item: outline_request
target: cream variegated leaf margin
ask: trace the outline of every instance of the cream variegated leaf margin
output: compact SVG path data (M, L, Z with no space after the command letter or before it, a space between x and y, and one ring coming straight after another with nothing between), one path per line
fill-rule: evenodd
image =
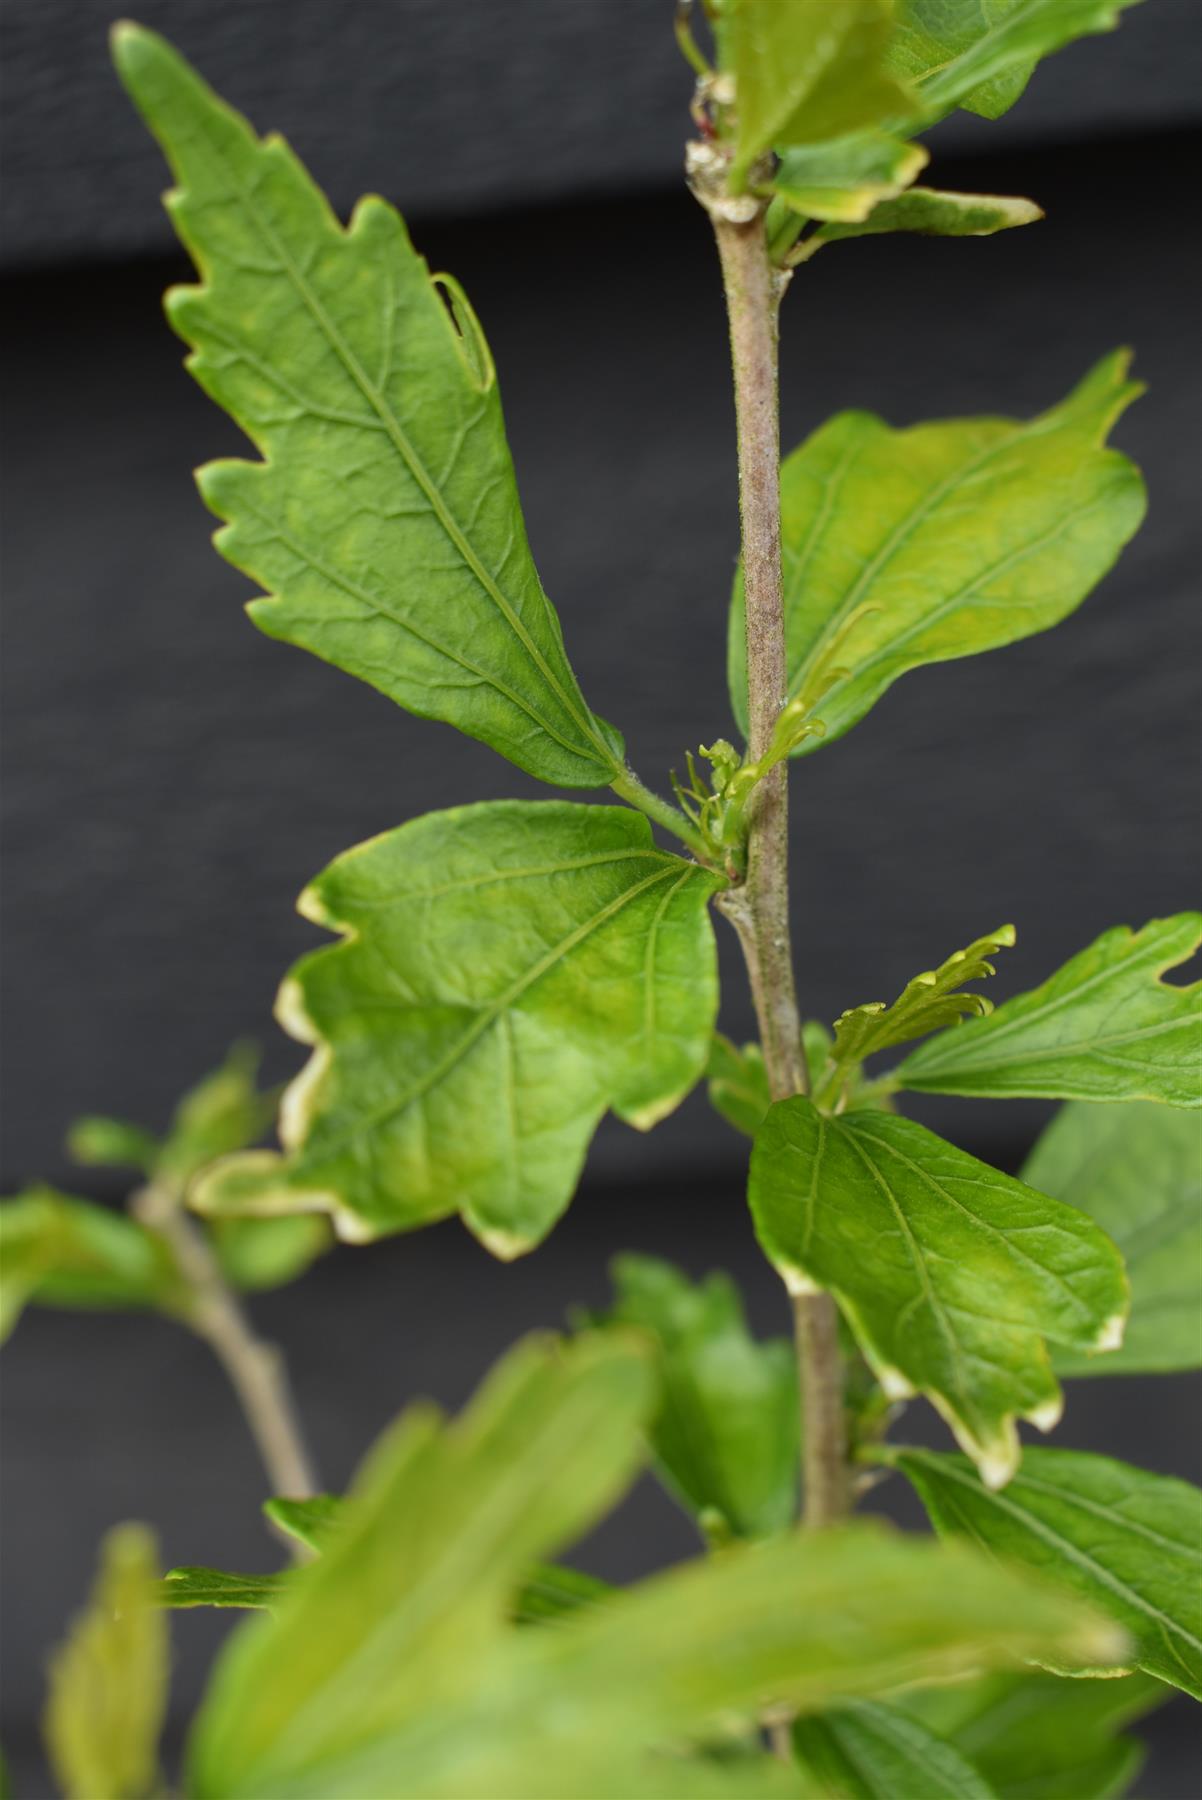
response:
M868 221L880 203L899 195L928 163L930 155L922 146L908 143L882 131L865 131L823 143L785 150L770 183L772 192L792 210L808 218L846 222Z
M864 411L839 413L785 460L780 476L789 699L803 692L817 670L833 659L839 674L817 707L826 734L807 737L794 754L805 755L853 727L899 677L911 669L996 648L1049 628L1070 614L1110 568L1144 516L1145 494L1139 471L1124 456L1103 446L1110 427L1142 389L1127 379L1129 356L1120 351L1100 362L1062 403L1027 423L991 417L923 424L899 431ZM741 575L735 579L728 660L732 701L740 726L747 724L745 627Z
M280 137L259 138L157 34L126 24L113 34L117 70L165 152L177 181L167 207L204 283L171 291L166 304L171 323L193 349L187 365L198 381L246 432L265 460L215 462L200 472L201 494L226 525L215 540L223 555L269 590L248 609L264 633L302 646L368 682L413 713L455 724L541 779L568 787L602 787L623 774L622 738L587 707L565 653L559 622L542 588L528 547L489 349L465 297L450 277L429 274L395 209L376 196L363 199L346 229Z
M759 1242L794 1293L828 1290L836 1296L885 1391L896 1398L922 1392L935 1404L990 1486L1004 1486L1020 1463L1016 1417L1050 1430L1058 1421L1063 1403L1047 1350L1050 1344L1098 1350L1119 1344L1129 1302L1121 1257L1106 1235L1087 1217L969 1156L914 1122L879 1110L825 1118L805 1097L774 1104L756 1137L748 1192Z
M1042 209L1032 201L1021 197L957 192L916 186L892 195L885 194L859 221L832 220L811 240L813 245L848 238L902 231L936 236L979 237L1037 222L1045 216Z
M1003 1003L988 1015L952 1026L911 1053L895 1072L896 1085L915 1090L1002 1098L1023 1096L1122 1102L1148 1100L1196 1109L1202 1106L1202 981L1166 982L1163 975L1192 958L1202 942L1202 913L1188 912L1147 923L1139 932L1122 925L1106 931L1037 988Z
M302 896L302 911L345 939L300 961L282 988L278 1012L286 1028L315 1053L285 1097L280 1130L288 1155L252 1154L217 1164L193 1189L194 1205L209 1212L329 1211L341 1236L357 1242L461 1212L472 1230L499 1256L515 1256L539 1242L571 1198L591 1135L606 1108L644 1129L671 1110L705 1070L717 1003L716 952L706 906L720 879L655 847L646 820L631 811L565 803L493 802L429 815L340 856Z

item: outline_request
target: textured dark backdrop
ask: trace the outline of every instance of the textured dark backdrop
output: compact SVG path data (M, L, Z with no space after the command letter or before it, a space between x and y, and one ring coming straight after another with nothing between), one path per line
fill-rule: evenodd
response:
M176 1093L245 1032L266 1039L273 1074L297 1064L267 1017L279 973L316 935L291 913L294 895L333 852L428 808L499 794L548 794L479 746L409 717L362 685L252 631L239 610L248 585L214 557L188 469L240 441L184 374L157 295L186 268L164 248L155 198L164 180L105 75L98 4L9 0L5 497L5 1182L70 1175L60 1149L63 1126L80 1109L107 1109L161 1123ZM1129 340L1151 389L1117 432L1148 473L1153 506L1144 532L1081 614L1048 638L906 678L847 740L798 766L793 821L804 998L817 1017L880 996L1002 918L1021 928L997 990L1034 982L1104 925L1177 908L1196 893L1199 438L1196 253L1188 238L1197 144L1169 125L1187 116L1185 7L1153 0L1122 33L1056 58L989 141L968 121L938 180L1039 198L1049 222L987 242L872 241L826 252L797 281L785 318L785 442L842 405L870 406L897 422L972 410L1033 411L1057 399L1097 355ZM374 183L427 214L421 247L466 283L496 351L532 541L591 704L621 724L647 778L728 726L722 669L725 601L737 532L722 307L703 218L672 182L686 82L666 50L666 6L394 5L217 4L144 4L263 125L283 124L342 200ZM606 1256L629 1245L740 1273L762 1329L784 1329L782 1297L753 1251L739 1193L742 1150L696 1096L648 1139L604 1127L579 1202L543 1250L512 1269L493 1264L455 1225L330 1259L298 1288L255 1305L288 1347L326 1481L341 1486L371 1434L416 1390L459 1402L492 1356L529 1324L556 1324L571 1300L602 1298ZM222 1385L200 1349L165 1324L29 1315L4 1357L6 1726L26 1796L49 1792L31 1748L44 1653L85 1588L98 1535L121 1516L155 1521L168 1559L262 1567L274 1552L255 1519L260 1479ZM1182 1380L1077 1383L1060 1438L1197 1478L1197 1385ZM590 1548L594 1567L621 1576L688 1549L685 1524L649 1486ZM929 1101L921 1115L979 1153L1015 1165L1048 1109ZM1145 1800L1182 1800L1189 1791L1187 1717L1173 1707L1160 1725ZM177 1702L186 1713L220 1626L193 1615L179 1620ZM726 1022L737 1034L751 1023L737 998ZM116 1199L104 1176L74 1185Z

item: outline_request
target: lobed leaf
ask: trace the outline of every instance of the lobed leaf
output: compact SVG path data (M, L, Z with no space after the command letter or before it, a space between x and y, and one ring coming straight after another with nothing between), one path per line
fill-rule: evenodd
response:
M1121 1733L1122 1727L1167 1701L1171 1691L1162 1683L1141 1673L1105 1681L1067 1680L1049 1674L1000 1672L964 1682L916 1690L899 1697L897 1705L955 1745L985 1777L1001 1800L1117 1800L1142 1764L1142 1745Z
M1189 912L1150 922L1136 933L1123 926L1106 931L1039 987L1002 1004L990 1016L959 1024L911 1053L894 1073L899 1085L916 1090L993 1097L1025 1096L1116 1101L1156 1100L1183 1107L1202 1107L1202 981L1180 986L1163 982L1164 973L1190 958L1202 942L1202 914Z
M942 236L985 236L1038 221L1045 216L1039 205L1022 197L954 192L914 186L906 191L884 196L857 222L836 221L824 226L817 237L825 241L900 231Z
M868 1362L891 1398L922 1392L933 1402L992 1487L1010 1481L1020 1459L1016 1415L1049 1430L1059 1419L1062 1398L1047 1354L1047 1343L1099 1348L1119 1341L1128 1301L1121 1258L1109 1239L1084 1215L983 1164L912 1121L888 1113L865 1110L827 1119L804 1097L775 1104L757 1137L752 1158L749 1197L759 1243L793 1292L830 1291L850 1320Z
M1197 1120L1180 1110L1150 1103L1111 1107L1074 1102L1062 1108L1037 1143L1022 1172L1023 1180L1095 1219L1122 1251L1131 1290L1131 1314L1121 1347L1102 1361L1060 1348L1054 1360L1060 1374L1154 1373L1202 1366L1202 1135Z
M624 1255L611 1264L616 1303L602 1322L644 1330L654 1337L661 1398L649 1430L657 1468L666 1485L696 1518L707 1536L761 1537L789 1528L796 1516L799 1460L797 1376L793 1346L784 1339L758 1343L748 1331L738 1290L727 1276L715 1272L696 1285L671 1264L650 1256Z
M217 1165L198 1181L192 1198L202 1212L329 1210L340 1235L357 1242L461 1212L471 1228L497 1255L514 1256L539 1242L570 1200L592 1132L607 1106L638 1127L648 1127L672 1109L704 1071L717 1001L716 953L706 907L719 879L655 847L646 820L627 809L497 801L429 815L344 854L304 893L305 916L344 934L345 942L303 958L280 991L279 1016L291 1034L317 1048L285 1099L280 1126L288 1160L259 1153Z
M960 1020L963 1015L985 1015L993 1009L990 1001L980 995L958 991L961 983L983 979L996 973L990 958L999 949L1013 946L1017 934L1009 924L975 941L964 950L953 953L940 967L915 976L892 1004L870 1003L845 1011L835 1023L834 1061L842 1066L861 1061L883 1049L913 1039Z
M310 1791L301 1778L356 1746L408 1724L420 1735L422 1720L447 1704L503 1630L508 1610L531 1562L586 1529L627 1484L637 1461L639 1428L652 1399L646 1360L628 1340L592 1337L567 1345L529 1338L499 1365L463 1416L446 1426L429 1407L412 1407L373 1450L319 1559L291 1573L276 1619L239 1632L221 1658L196 1727L189 1791L199 1795Z
M1103 1456L1063 1450L1027 1450L1022 1469L1003 1494L987 1490L964 1458L908 1449L889 1455L918 1491L938 1533L966 1536L1004 1560L1010 1569L1022 1564L1045 1575L1112 1617L1129 1635L1134 1649L1130 1658L1076 1661L1039 1651L1035 1660L1066 1673L1110 1674L1133 1666L1202 1699L1202 1492L1185 1482L1149 1473Z
M1146 498L1140 473L1124 456L1103 447L1107 432L1141 388L1126 379L1129 357L1120 351L1097 365L1063 403L1028 423L996 418L945 421L895 431L871 413L839 413L783 462L781 473L782 539L789 699L801 694L819 667L835 660L841 671L820 702L825 736L808 736L794 754L803 755L844 735L906 671L1003 646L1053 626L1074 610L1112 565L1143 517ZM732 703L741 728L747 726L745 629L741 570L736 577L730 623L729 672Z
M121 24L113 34L117 71L170 162L177 184L166 205L204 285L171 291L169 320L193 349L187 365L203 387L248 434L264 461L217 461L199 475L203 499L226 525L215 540L222 554L269 591L248 610L264 633L302 646L371 684L413 713L454 724L541 779L572 787L604 786L623 772L621 737L587 708L564 650L559 623L539 581L528 547L488 348L464 295L448 276L431 276L394 208L375 196L362 200L345 230L282 138L259 140L160 37L139 27Z
M125 1214L64 1194L42 1183L0 1205L0 1340L9 1335L27 1302L80 1309L154 1309L178 1316L188 1311L188 1293L169 1251L159 1238Z
M1121 9L1137 0L902 0L885 61L897 75L912 84L931 115L940 115L957 105L991 120L1006 112L1021 95L1038 61L1082 36L1115 29Z
M730 184L735 192L744 188L755 163L770 149L841 138L882 121L903 118L916 110L914 96L883 64L892 24L890 0L724 0L719 40L721 65L734 78L736 125Z
M102 1545L100 1569L88 1609L77 1618L66 1641L55 1652L49 1664L49 1693L43 1725L49 1759L66 1800L146 1800L159 1791L157 1746L166 1710L169 1658L166 1624L157 1606L154 1538L140 1526L125 1525L110 1532Z
M839 1800L899 1800L899 1796L921 1795L923 1800L998 1800L992 1788L959 1750L894 1705L861 1701L796 1721L791 1732L795 1756L823 1794L839 1796Z

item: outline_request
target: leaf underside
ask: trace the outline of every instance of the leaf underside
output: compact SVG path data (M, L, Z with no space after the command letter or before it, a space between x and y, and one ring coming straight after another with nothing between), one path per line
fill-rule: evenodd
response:
M305 915L345 935L343 943L303 958L281 989L279 1017L296 1038L316 1046L311 1062L286 1095L280 1126L288 1158L257 1154L218 1164L194 1191L195 1205L210 1212L329 1210L340 1234L354 1242L424 1224L457 1211L495 1254L512 1257L540 1240L570 1200L592 1132L606 1107L644 1128L670 1111L705 1070L717 1000L716 956L707 905L718 878L655 847L646 820L631 811L565 803L494 802L426 816L338 857L301 899Z
M822 229L818 236L824 241L901 231L940 236L985 236L1039 221L1045 215L1035 203L1022 197L956 192L917 186L893 195L886 195L858 222L833 221Z
M1028 1450L1020 1473L1002 1494L986 1490L964 1458L908 1449L892 1457L918 1491L939 1533L966 1536L1008 1562L1041 1571L1115 1619L1131 1637L1135 1653L1118 1667L1134 1666L1202 1700L1202 1492L1185 1482L1153 1474L1103 1456L1064 1450ZM1044 1654L1038 1660L1065 1673L1111 1673L1111 1665L1077 1664Z
M203 277L203 285L171 291L169 321L193 348L187 365L201 385L243 428L265 460L212 463L199 474L202 497L227 526L216 537L220 552L269 591L249 609L263 632L300 645L357 676L416 714L453 723L541 779L574 788L607 785L623 770L621 737L587 708L565 654L559 623L539 581L526 538L491 359L467 300L449 277L431 276L394 208L375 196L362 200L345 230L282 138L258 139L161 38L138 27L119 27L113 41L119 74L171 164L178 185L166 200L173 222Z
M1124 456L1102 447L1111 425L1141 390L1126 379L1129 357L1118 352L1097 365L1062 404L1027 423L988 417L893 429L871 413L838 414L784 461L781 472L782 542L789 699L795 698L831 659L840 673L817 707L826 735L807 737L795 754L804 755L852 728L900 676L915 668L997 648L1053 626L1073 612L1110 567L1143 518L1146 498L1140 473ZM732 599L729 647L730 690L737 721L746 729L747 686L744 608L740 570Z
M1128 1301L1120 1256L1093 1221L974 1159L907 1118L868 1110L826 1119L806 1099L797 1097L771 1108L753 1151L749 1196L759 1242L794 1292L830 1290L847 1314L867 1359L891 1397L926 1393L993 1486L1009 1481L1019 1463L1016 1415L1049 1430L1060 1415L1060 1392L1048 1357L1048 1342L1086 1350L1118 1341Z
M1163 982L1164 973L1190 959L1202 941L1202 913L1184 913L1150 922L1136 933L1124 926L1107 930L1039 987L1002 1004L986 1018L960 1023L912 1052L895 1072L900 1085L917 1090L1004 1098L1022 1096L1109 1101L1153 1100L1191 1109L1202 1106L1202 981L1180 985Z

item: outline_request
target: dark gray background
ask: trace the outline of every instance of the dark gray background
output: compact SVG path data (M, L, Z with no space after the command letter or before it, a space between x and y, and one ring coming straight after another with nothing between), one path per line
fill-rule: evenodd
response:
M258 636L239 611L248 584L214 557L188 470L241 440L185 376L157 296L187 268L170 250L156 199L165 177L105 69L102 6L10 0L6 8L5 661L5 1188L39 1175L115 1200L113 1180L70 1173L59 1147L66 1122L84 1108L162 1123L176 1094L248 1031L266 1041L273 1075L298 1062L268 1020L279 974L317 935L291 912L295 893L336 850L428 808L496 795L550 793L447 728L420 723L333 669ZM906 678L848 739L798 766L794 787L796 922L804 1003L818 1018L877 997L1004 918L1020 926L997 992L1034 982L1103 927L1189 905L1196 893L1199 433L1191 70L1198 49L1187 6L1153 0L1122 31L1054 58L1018 109L991 131L963 119L933 174L941 184L1030 193L1048 208L1046 224L983 242L874 241L827 250L794 284L783 326L786 443L842 405L868 405L897 423L969 410L1034 411L1059 398L1097 355L1128 340L1150 389L1116 434L1147 471L1153 504L1143 533L1082 612L1050 637ZM724 321L705 222L675 181L688 83L671 50L663 4L395 4L144 4L262 126L283 125L341 202L375 185L414 212L422 249L467 285L496 352L532 542L590 703L625 729L637 768L657 783L686 748L729 729L721 662L736 520ZM371 1436L414 1391L460 1401L491 1358L529 1324L556 1324L571 1301L603 1298L605 1258L627 1245L668 1251L696 1270L723 1263L744 1278L761 1329L785 1328L783 1298L754 1252L740 1195L742 1147L696 1096L649 1138L603 1127L579 1201L543 1250L511 1269L494 1264L454 1224L364 1251L340 1251L296 1289L255 1304L287 1347L325 1480L340 1487ZM49 1792L31 1751L43 1656L85 1588L98 1535L117 1518L152 1519L168 1560L268 1567L275 1551L255 1520L260 1480L227 1396L200 1348L164 1324L31 1314L4 1356L6 1727L25 1796ZM1059 1439L1198 1478L1197 1388L1191 1380L1076 1383ZM592 1566L619 1577L688 1551L685 1524L649 1486L589 1547ZM929 1101L916 1111L976 1152L1014 1167L1049 1108ZM1189 1715L1173 1707L1160 1725L1145 1800L1186 1795ZM178 1706L187 1712L219 1626L194 1614L177 1621ZM735 981L727 1026L750 1029Z

